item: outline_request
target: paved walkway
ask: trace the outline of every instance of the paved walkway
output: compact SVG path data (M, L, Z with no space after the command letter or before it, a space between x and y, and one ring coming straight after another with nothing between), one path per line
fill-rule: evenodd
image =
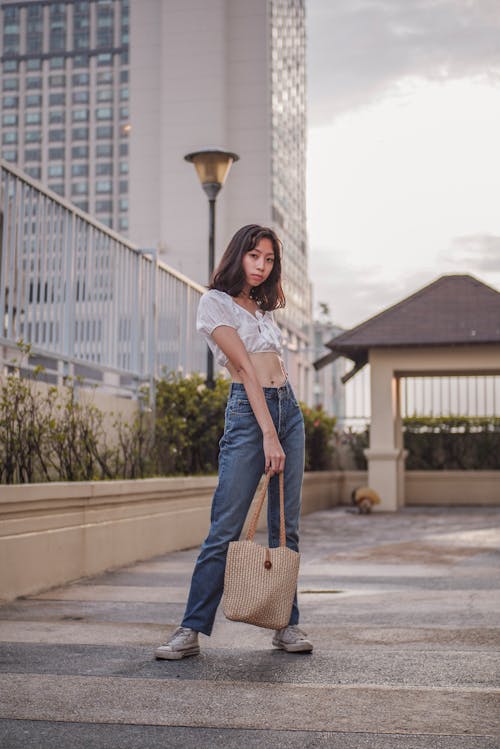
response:
M500 647L500 509L408 509L393 515L358 516L340 508L303 518L300 593L303 626L315 641L313 655L291 655L271 648L269 632L218 618L213 638L202 637L202 655L179 662L155 662L152 650L180 621L196 551L175 553L8 604L0 609L0 746L4 749L34 747L148 749L171 747L280 747L334 747L338 749L491 749L500 747L499 651Z

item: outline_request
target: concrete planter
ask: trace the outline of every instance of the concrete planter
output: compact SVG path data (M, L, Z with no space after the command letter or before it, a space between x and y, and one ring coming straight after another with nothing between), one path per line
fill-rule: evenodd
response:
M0 487L0 600L11 599L172 551L198 546L208 530L211 499L218 478L211 477L160 478L129 481L54 483L8 486ZM416 471L405 473L407 504L495 504L500 505L500 472ZM351 490L367 483L367 473L362 471L327 471L305 473L303 489L303 514L350 503ZM265 525L265 518L261 518L261 527Z
M164 478L125 481L52 483L6 486L0 488L0 599L6 600L32 593L87 576L171 551L198 546L204 538L208 529L211 499L217 480L216 476L204 477ZM335 472L307 473L304 482L303 513L328 508L341 501L339 474Z

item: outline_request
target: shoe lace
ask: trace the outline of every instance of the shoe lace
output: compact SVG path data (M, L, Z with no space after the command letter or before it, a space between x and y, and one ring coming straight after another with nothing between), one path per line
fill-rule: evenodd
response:
M294 634L303 639L307 637L306 633L297 626L299 625L289 625L284 631L285 634L285 632L289 632Z
M193 634L193 630L189 628L183 627L179 627L174 633L169 643L172 644L185 641Z

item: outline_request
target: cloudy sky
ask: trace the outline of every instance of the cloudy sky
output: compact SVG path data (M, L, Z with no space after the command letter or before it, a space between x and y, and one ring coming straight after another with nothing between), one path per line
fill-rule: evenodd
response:
M500 0L306 0L308 31L309 142L308 147L308 221L311 275L316 303L327 302L333 321L349 328L445 273L469 273L500 289Z

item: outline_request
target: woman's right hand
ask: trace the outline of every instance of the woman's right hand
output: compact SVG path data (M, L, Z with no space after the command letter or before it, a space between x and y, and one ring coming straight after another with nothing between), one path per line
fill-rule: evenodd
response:
M284 471L286 456L276 433L273 435L264 435L263 444L265 459L265 469L266 475L270 470L271 476Z

